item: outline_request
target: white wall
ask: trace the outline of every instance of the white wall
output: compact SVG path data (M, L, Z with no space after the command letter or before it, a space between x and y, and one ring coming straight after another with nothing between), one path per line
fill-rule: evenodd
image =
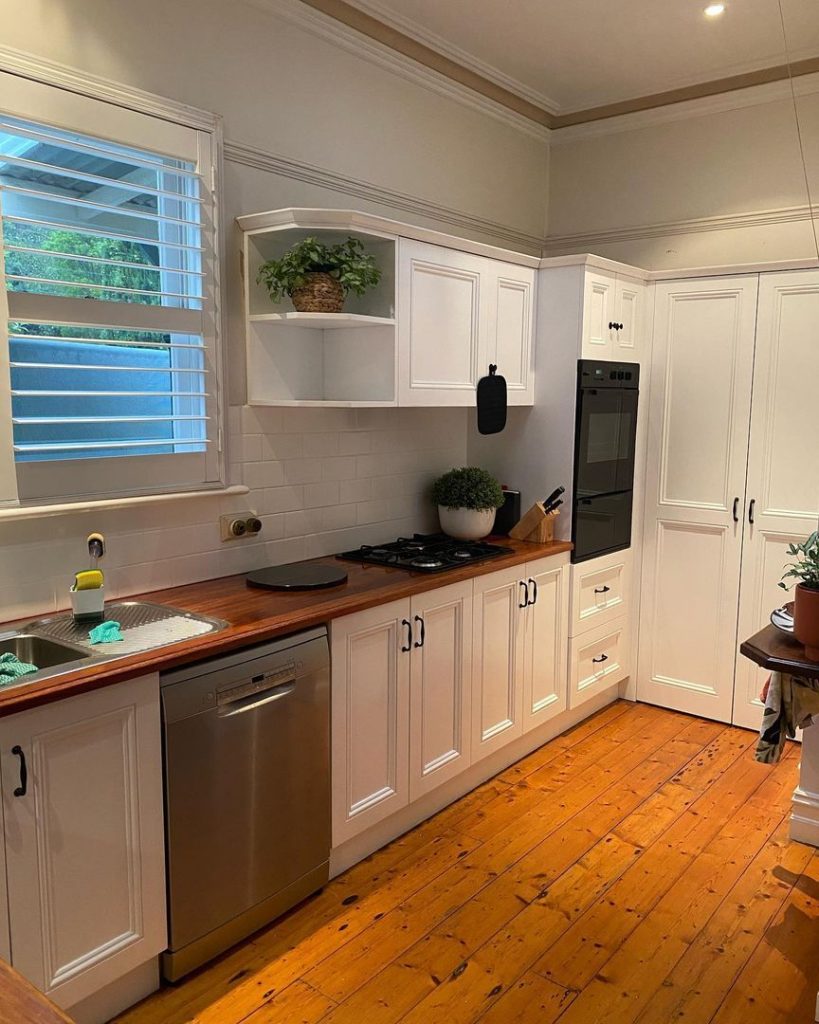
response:
M435 475L466 460L467 410L258 410L244 407L243 342L238 264L239 234L233 222L238 214L291 205L316 205L365 209L510 247L510 238L530 239L535 249L545 227L547 151L543 141L352 54L278 17L234 0L144 0L139 5L121 0L26 0L3 25L3 43L111 79L223 114L225 139L295 163L286 173L273 173L229 158L225 167L227 351L230 370L228 435L231 481L250 485L248 498L186 500L166 505L92 515L80 514L0 525L0 621L65 608L74 570L86 567L85 536L94 528L108 535L107 590L119 596L337 551L436 525L424 492ZM258 541L219 542L218 513L247 508L261 515L265 527ZM362 198L362 182L373 184L372 199Z
M755 93L756 97L779 97L732 109L712 109L725 101L704 101L661 112L616 119L589 129L557 132L551 146L548 254L588 251L650 269L689 267L817 257L811 224L804 216L808 199L793 100L786 83ZM798 99L803 143L808 142L809 166L818 171L819 122L816 93ZM802 219L794 219L793 208L802 208ZM750 97L733 94L743 103Z

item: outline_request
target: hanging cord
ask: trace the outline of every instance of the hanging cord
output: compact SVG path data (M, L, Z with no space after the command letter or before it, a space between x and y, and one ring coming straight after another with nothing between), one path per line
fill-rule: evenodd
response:
M789 50L783 6L783 0L778 0L778 6L785 50L785 58L788 71L791 95L796 124L797 137L802 163L808 203L808 210L817 258L819 261L819 236L817 232L816 220L814 216L814 207L801 128L792 65Z

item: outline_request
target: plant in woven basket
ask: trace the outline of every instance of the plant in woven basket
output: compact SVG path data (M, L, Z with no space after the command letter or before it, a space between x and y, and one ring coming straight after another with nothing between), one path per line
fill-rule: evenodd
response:
M330 245L320 242L315 236L309 236L291 247L281 258L267 261L259 269L256 282L266 286L273 301L278 302L286 295L290 297L295 309L301 312L341 312L346 294L350 292L361 295L379 283L381 274L373 255L366 252L360 239L349 237L344 242Z

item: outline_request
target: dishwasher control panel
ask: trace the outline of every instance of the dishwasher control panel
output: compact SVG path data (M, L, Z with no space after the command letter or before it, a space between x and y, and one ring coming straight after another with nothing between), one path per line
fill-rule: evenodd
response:
M274 671L253 676L251 679L232 686L219 688L216 692L216 704L221 705L233 702L295 681L299 663L293 661Z

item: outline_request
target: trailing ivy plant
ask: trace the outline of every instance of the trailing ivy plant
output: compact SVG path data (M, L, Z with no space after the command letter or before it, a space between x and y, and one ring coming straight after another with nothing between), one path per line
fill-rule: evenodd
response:
M463 467L450 470L435 481L432 487L431 497L435 504L449 508L463 508L475 510L498 509L504 502L503 490L496 479L486 470L478 467Z
M352 292L360 296L378 283L382 275L373 255L366 252L360 239L349 237L344 242L332 245L323 244L315 236L309 236L291 247L280 259L267 261L260 267L257 277L257 283L266 285L273 301L277 302L305 284L310 273L326 273L338 280L345 294Z
M819 590L819 531L815 531L802 543L789 545L788 552L791 556L795 556L796 560L785 566L785 571L779 586L787 590L790 586L785 581L791 578L805 587L812 590Z

